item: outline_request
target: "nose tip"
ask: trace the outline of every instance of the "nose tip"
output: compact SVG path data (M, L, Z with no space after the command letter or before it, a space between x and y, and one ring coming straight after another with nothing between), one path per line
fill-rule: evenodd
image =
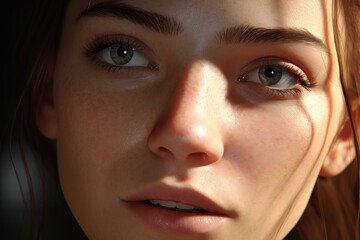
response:
M208 125L203 124L201 125L189 125L184 122L179 125L174 121L170 120L156 126L149 138L148 143L150 150L162 159L172 159L176 161L184 161L193 166L199 166L208 165L221 159L224 151L221 138L218 131L214 128Z

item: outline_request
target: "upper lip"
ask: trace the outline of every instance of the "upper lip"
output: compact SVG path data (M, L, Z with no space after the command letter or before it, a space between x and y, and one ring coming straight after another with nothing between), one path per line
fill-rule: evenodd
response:
M150 200L158 200L171 201L178 202L190 205L207 211L218 215L229 216L229 212L228 212L222 207L218 204L203 194L191 188L179 187L171 186L164 184L160 184L158 185L146 188L131 194L123 200L127 202L138 202Z

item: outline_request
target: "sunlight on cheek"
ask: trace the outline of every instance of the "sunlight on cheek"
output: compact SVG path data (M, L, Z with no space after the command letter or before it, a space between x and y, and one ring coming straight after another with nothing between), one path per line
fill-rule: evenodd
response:
M311 145L313 140L314 130L313 122L311 118L304 110L301 106L294 106L290 108L281 108L277 109L277 113L278 119L273 117L269 117L270 126L277 126L270 132L265 131L262 135L267 140L268 144L264 146L264 151L267 153L262 160L264 166L265 174L269 179L274 178L282 182L286 179L290 178L296 169L301 165L305 155ZM273 112L276 110L271 110L269 111ZM273 164L269 164L270 161Z
M312 144L307 154L311 160L323 158L327 151L324 147L326 139L325 138L328 134L330 122L329 123L330 118L329 105L329 99L325 93L317 93L319 94L314 94L310 97L304 100L303 104L305 111L309 117L311 119L314 133L312 140Z
M229 160L234 170L235 179L243 183L242 187L247 188L239 191L246 193L252 192L254 198L261 199L266 202L266 198L275 198L281 191L284 185L296 170L302 163L305 155L313 141L313 120L305 112L302 106L294 102L292 105L284 107L284 102L269 104L261 109L256 108L247 110L242 112L242 116L254 116L247 119L243 119L238 133L233 139L233 148L227 152ZM247 199L251 201L251 197Z

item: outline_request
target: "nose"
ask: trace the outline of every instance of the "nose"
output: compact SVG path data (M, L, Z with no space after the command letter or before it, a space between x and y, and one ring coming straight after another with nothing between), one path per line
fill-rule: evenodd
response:
M149 136L148 143L150 150L162 159L171 159L184 162L193 166L199 166L208 165L221 159L224 152L224 147L219 119L219 115L221 111L221 99L225 99L224 89L220 87L221 72L215 66L208 63L198 62L191 65L181 72L179 76L175 91L162 116L158 120Z

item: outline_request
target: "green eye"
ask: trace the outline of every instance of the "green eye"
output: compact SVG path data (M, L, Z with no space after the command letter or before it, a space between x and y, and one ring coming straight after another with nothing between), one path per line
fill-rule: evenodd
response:
M284 69L284 67L273 65L263 65L255 68L247 74L244 78L246 82L251 82L258 83L269 88L285 89L294 87L297 83L297 78L299 77L295 74Z
M117 65L124 65L128 63L132 60L134 53L134 49L126 46L111 46L110 49L110 55L113 62Z
M111 45L100 52L100 58L105 62L111 65L125 67L145 67L149 66L149 60L140 52L134 48L130 46L128 46L124 44L125 45Z
M263 66L259 68L258 72L258 76L261 83L266 86L272 86L278 83L281 79L283 74L282 73L282 69L274 66Z

